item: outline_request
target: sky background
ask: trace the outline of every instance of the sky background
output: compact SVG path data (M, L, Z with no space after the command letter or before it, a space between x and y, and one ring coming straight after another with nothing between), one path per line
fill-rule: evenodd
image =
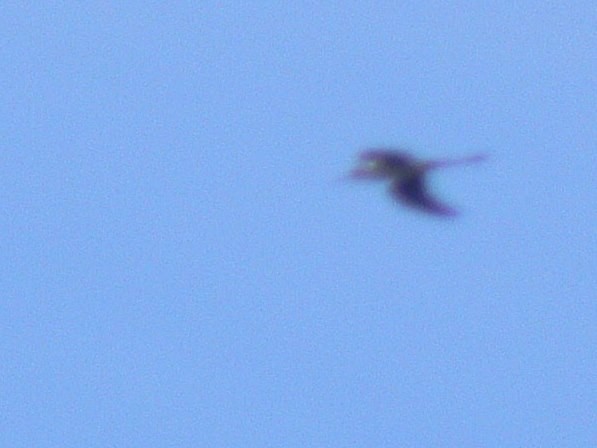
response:
M0 14L0 198L0 446L12 447L597 447L596 290L597 10L592 2L421 1L413 2L139 2L4 2ZM381 186L340 182L360 149L377 145L404 146L420 157L445 157L487 152L487 163L434 173L431 188L463 213L452 221L430 217L394 205Z

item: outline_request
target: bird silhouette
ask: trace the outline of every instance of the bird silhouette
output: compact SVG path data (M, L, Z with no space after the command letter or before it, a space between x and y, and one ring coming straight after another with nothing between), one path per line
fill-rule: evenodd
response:
M359 165L349 173L349 178L356 179L389 181L389 192L396 200L405 205L435 215L448 217L458 215L457 211L451 207L441 202L429 193L426 178L429 172L436 169L450 166L470 164L484 160L486 156L482 154L478 154L460 158L427 160L421 160L416 158L404 151L387 148L377 148L364 151L359 155Z

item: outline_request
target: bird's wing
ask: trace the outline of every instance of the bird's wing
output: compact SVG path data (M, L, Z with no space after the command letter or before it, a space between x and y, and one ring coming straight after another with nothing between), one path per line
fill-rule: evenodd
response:
M417 208L423 211L437 215L446 216L453 216L458 215L456 211L450 207L440 202L430 195L426 187L423 173L401 180L395 180L390 186L390 192L395 198L406 205Z

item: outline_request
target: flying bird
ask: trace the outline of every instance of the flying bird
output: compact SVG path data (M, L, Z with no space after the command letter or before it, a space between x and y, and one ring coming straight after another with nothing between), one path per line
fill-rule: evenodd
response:
M420 160L405 152L386 148L366 150L359 155L359 165L349 173L348 177L353 179L380 180L389 181L389 193L402 204L432 214L446 217L458 215L456 210L438 200L429 193L426 178L429 172L436 169L450 166L470 164L484 160L487 156L479 154L461 158L429 160Z

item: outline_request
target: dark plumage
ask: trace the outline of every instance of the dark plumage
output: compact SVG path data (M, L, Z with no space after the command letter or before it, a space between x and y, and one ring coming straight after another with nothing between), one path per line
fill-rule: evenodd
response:
M484 155L477 155L456 159L434 160L427 161L419 160L407 153L396 150L381 148L383 149L370 149L360 154L359 165L350 173L350 177L354 179L386 180L390 182L389 190L393 197L405 205L416 208L427 213L443 216L453 216L457 214L456 210L440 202L429 193L426 182L426 176L429 171L438 168L449 166L467 164L480 161L485 159Z

